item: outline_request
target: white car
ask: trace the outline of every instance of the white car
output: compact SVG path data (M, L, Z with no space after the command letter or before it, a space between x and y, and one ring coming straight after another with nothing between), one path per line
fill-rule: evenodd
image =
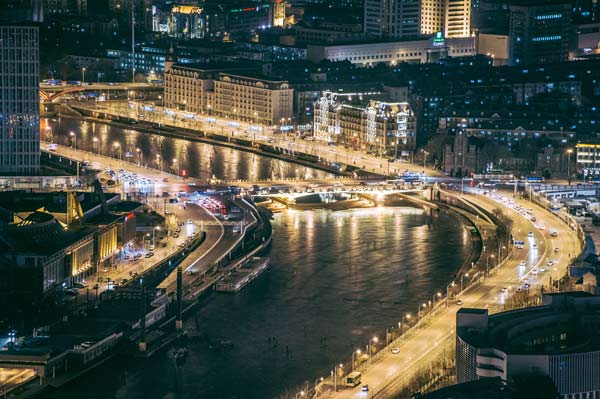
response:
M391 349L391 353L394 354L399 354L400 352L399 348L395 347Z
M544 230L545 228L544 224L541 224L537 227L541 230Z
M548 260L547 263L548 266L553 266L554 262L552 260Z
M529 238L533 238L533 233L532 232L528 232L528 236Z
M537 275L538 274L538 270L537 268L533 268L531 271L531 272L533 275Z
M520 267L524 267L526 266L526 262L525 261L521 261L519 264Z

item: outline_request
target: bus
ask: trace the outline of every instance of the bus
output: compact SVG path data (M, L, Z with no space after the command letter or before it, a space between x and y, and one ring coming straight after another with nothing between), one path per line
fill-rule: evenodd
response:
M344 381L344 385L347 387L355 387L361 383L361 379L362 375L361 372L357 371L353 371L345 377Z
M514 246L518 249L523 249L524 247L524 241L520 240L514 240Z

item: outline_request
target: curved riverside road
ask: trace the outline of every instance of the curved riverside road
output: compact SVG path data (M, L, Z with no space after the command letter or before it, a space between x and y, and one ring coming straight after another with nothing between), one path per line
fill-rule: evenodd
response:
M569 261L568 253L573 257L580 253L580 244L577 234L550 212L525 200L514 201L527 208L532 208L538 224L545 224L545 230L538 230L532 222L499 200L479 195L465 195L466 199L490 211L500 207L514 221L513 230L515 237L526 241L525 250L513 249L507 260L498 268L490 272L490 277L466 289L462 295L463 307L476 308L486 308L493 312L498 311L508 296L518 287L523 285L522 279L527 278L532 287L549 284L550 274L555 279L565 274ZM455 331L455 313L460 307L451 302L446 309L442 300L435 313L418 328L414 328L393 345L401 350L397 355L384 350L374 357L372 365L363 372L362 384L368 384L370 392L361 392L361 386L351 389L342 388L330 397L337 399L360 398L391 398L401 390L420 369L425 368L438 358L444 349L448 348ZM550 270L535 276L531 274L531 267L535 265L545 265L548 259L554 260L554 266ZM559 235L555 239L549 234L555 230ZM521 261L528 263L526 267L518 266ZM533 232L534 238L526 237L529 231ZM501 292L503 287L509 288L508 293ZM553 252L555 247L559 247L559 253ZM533 248L533 242L537 243L538 249Z

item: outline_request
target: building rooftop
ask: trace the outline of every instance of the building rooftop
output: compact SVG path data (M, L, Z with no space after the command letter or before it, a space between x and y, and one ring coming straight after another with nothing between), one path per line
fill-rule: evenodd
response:
M600 331L594 327L600 319L600 296L593 296L584 292L569 292L565 293L544 294L542 306L520 309L487 316L486 309L461 309L457 314L457 332L460 338L472 345L480 347L493 347L512 354L552 354L575 353L583 351L600 350Z

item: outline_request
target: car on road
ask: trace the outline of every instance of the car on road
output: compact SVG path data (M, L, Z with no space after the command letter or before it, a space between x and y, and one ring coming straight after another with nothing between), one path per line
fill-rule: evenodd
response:
M551 234L552 237L557 237L558 235L557 231L552 231Z
M179 238L179 233L177 232L176 231L173 235L174 238Z
M463 301L460 299L459 298L456 302L456 305L460 305L459 306L463 305Z
M559 248L557 246L554 250L555 253L558 253L559 252Z
M539 272L542 273L540 272L545 272L547 269L543 267L540 267Z
M188 219L187 222L187 224L193 224L193 223L192 219Z
M369 390L368 384L367 386L366 384L362 386L361 391L364 392L368 392Z
M147 254L146 252L145 258L149 258L155 255L154 254L153 252L148 252Z
M533 238L533 233L532 232L528 232L528 236L529 238Z
M548 260L547 263L548 266L553 266L554 262L552 260Z
M533 275L537 275L538 274L538 270L537 268L533 268L531 271L531 272Z
M521 261L519 264L520 267L524 267L526 266L526 262L525 261Z
M502 293L505 293L509 290L505 287L503 287L501 290Z
M545 228L544 224L541 224L537 227L541 230L544 230Z
M391 349L391 353L394 354L399 354L400 352L399 348L395 347Z
M84 280L83 282L78 282L73 284L73 286L74 288L83 289L88 287L88 282L87 284Z

